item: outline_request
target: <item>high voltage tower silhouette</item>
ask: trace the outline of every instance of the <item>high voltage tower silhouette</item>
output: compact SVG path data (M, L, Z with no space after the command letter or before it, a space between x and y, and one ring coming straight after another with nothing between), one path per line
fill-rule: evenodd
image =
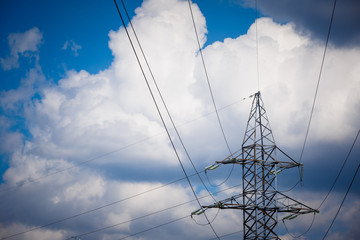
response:
M260 93L259 91L253 95L253 101L243 141L241 154L233 155L206 168L208 170L213 170L223 164L240 164L242 167L242 193L238 194L226 199L217 202L211 205L205 206L198 210L193 212L192 215L200 215L209 208L230 209L236 209L243 210L243 239L280 239L275 231L275 228L278 222L279 214L285 220L293 219L299 215L310 213L318 213L318 211L305 205L296 200L285 195L277 190L277 175L284 170L296 167L302 168L302 164L297 162L276 146Z

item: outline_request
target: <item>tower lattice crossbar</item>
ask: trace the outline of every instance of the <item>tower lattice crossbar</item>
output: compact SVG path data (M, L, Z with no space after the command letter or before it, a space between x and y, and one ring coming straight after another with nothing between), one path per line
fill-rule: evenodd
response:
M319 211L299 202L277 191L277 175L284 170L295 167L300 167L302 171L302 165L294 160L283 151L276 146L260 93L260 91L252 95L253 101L243 141L242 148L239 154L233 155L206 168L206 170L213 170L223 164L240 164L242 168L242 193L206 206L192 213L192 215L199 215L210 208L231 209L241 209L243 214L243 229L244 235L243 239L280 239L275 231L275 228L278 222L278 215L284 212L282 220L292 219L302 214L315 213Z

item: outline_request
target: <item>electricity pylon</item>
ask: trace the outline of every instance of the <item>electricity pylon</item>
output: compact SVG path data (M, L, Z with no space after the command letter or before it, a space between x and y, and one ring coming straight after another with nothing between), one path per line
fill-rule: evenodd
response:
M244 235L243 239L280 239L275 231L275 228L278 222L278 214L284 215L282 220L292 219L302 214L313 213L318 213L318 210L313 209L285 195L277 190L277 175L284 170L295 167L300 167L302 176L302 164L297 162L276 146L263 103L259 91L253 95L253 101L243 141L241 153L234 156L232 155L222 161L217 161L216 164L207 167L206 170L213 170L223 164L240 164L242 167L242 193L217 202L211 205L205 206L198 210L193 212L192 215L199 215L210 208L229 209L238 209L243 210L243 229Z

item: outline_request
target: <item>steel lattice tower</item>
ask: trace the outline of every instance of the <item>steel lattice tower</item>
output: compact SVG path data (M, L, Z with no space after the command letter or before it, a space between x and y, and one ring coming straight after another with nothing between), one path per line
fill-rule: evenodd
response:
M278 222L278 213L288 213L281 219L292 219L302 214L319 212L281 193L277 189L277 175L284 170L295 167L302 167L302 164L298 163L276 146L263 103L259 92L252 95L253 101L243 141L241 154L233 155L206 168L206 170L212 170L223 164L240 164L242 167L242 193L220 201L208 206L202 206L202 208L192 213L192 215L199 215L210 208L231 209L239 209L243 210L243 229L244 235L243 239L280 239L274 230Z

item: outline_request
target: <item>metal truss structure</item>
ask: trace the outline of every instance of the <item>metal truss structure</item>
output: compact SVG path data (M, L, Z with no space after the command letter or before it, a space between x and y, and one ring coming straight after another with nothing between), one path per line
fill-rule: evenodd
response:
M283 194L277 190L277 175L284 170L295 167L300 167L302 172L302 164L297 162L276 146L263 103L259 91L253 95L253 101L243 141L241 154L233 155L206 168L208 170L213 170L223 164L240 164L242 167L242 193L220 201L208 206L202 206L202 208L192 213L192 215L199 215L210 208L229 209L238 209L243 210L243 229L244 235L243 239L280 239L275 231L275 228L278 222L278 214L284 213L283 220L292 219L302 214L313 213L318 213L318 210L313 209Z

